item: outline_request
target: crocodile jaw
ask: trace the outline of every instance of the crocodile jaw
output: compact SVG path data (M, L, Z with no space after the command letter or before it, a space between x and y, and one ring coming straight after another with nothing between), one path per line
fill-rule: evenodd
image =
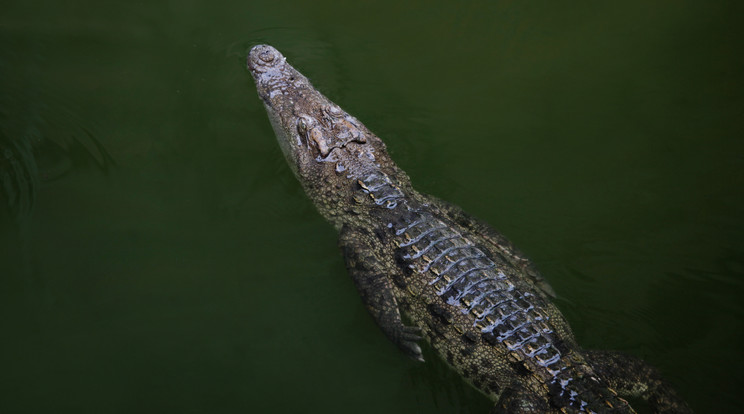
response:
M263 103L281 149L292 171L300 179L299 166L310 161L302 159L304 143L297 129L297 124L302 112L302 108L312 105L296 98L309 98L314 90L307 79L288 64L285 57L273 47L266 45L257 45L250 50L247 62L248 68L255 81L257 92ZM317 97L311 100L317 101Z

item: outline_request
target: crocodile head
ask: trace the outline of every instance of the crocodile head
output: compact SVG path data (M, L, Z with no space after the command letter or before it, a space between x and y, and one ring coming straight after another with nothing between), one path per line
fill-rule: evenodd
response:
M263 102L281 148L290 166L308 195L322 214L339 228L350 215L343 213L351 211L356 214L374 210L377 206L371 197L363 198L354 195L361 182L370 177L383 175L392 177L390 182L398 188L409 188L410 184L406 174L397 167L390 158L383 142L355 118L344 111L314 88L308 79L291 66L280 52L268 45L257 45L250 50L247 62L248 67L255 81L258 93Z
M290 65L279 51L269 45L259 45L251 48L247 61L248 67L255 81L258 93L264 104L282 150L292 170L302 183L317 176L326 176L330 171L344 170L348 174L358 170L372 168L375 163L377 154L384 151L384 144L358 121L316 90L307 78Z

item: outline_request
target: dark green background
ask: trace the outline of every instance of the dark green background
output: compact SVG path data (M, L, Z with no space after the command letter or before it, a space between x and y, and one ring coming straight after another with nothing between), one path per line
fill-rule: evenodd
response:
M0 321L0 413L240 413L244 412L393 413L487 413L491 404L448 371L427 348L425 365L406 360L373 325L345 271L332 228L316 213L285 164L244 63L248 48L260 42L273 44L322 91L380 135L419 189L450 201L493 224L531 256L558 293L558 303L585 347L621 350L644 358L659 367L698 413L735 412L741 407L744 261L744 135L742 1L613 1L377 2L175 1L4 1L0 8L0 123L5 155L32 165L34 186L0 187ZM4 177L20 177L6 158ZM17 207L34 196L32 210Z

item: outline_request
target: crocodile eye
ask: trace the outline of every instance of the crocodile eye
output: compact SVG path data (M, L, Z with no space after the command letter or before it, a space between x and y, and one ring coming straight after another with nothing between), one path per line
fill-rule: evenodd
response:
M300 117L297 122L297 130L301 137L306 137L308 127L307 123L304 118Z

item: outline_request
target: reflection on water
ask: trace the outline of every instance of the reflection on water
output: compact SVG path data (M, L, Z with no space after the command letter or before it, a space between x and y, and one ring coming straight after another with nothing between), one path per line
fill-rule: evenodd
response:
M12 219L17 220L22 216L30 213L34 201L38 177L38 172L30 141L26 139L14 140L8 139L0 129L0 168L0 203Z
M0 77L3 81L0 97L0 203L11 219L16 220L31 213L40 181L47 181L59 178L73 169L92 165L105 173L113 164L113 160L104 148L69 107L70 105L56 100L44 90L38 83L44 58L38 43L4 38L5 47L0 51Z
M83 131L86 135L78 139L78 136L72 136L67 140L62 140L55 134L48 138L35 127L29 126L36 133L20 135L17 139L10 138L0 129L0 176L2 203L11 217L16 220L31 213L39 181L50 181L61 177L76 167L85 167L92 164L104 173L113 165L113 160L89 132ZM92 145L93 151L91 152L86 144Z

